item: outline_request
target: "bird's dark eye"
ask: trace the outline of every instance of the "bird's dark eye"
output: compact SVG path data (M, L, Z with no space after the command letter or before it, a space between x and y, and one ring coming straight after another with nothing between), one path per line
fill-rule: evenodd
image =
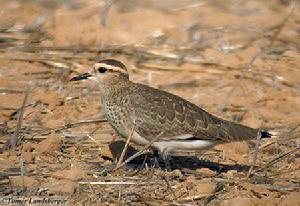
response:
M108 70L104 67L99 67L98 70L100 73L104 73Z

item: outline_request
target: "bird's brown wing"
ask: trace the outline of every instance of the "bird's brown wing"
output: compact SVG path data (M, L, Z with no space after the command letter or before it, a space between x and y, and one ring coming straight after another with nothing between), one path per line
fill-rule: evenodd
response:
M244 140L255 138L258 130L218 118L208 113L194 104L178 96L140 84L135 87L135 94L130 97L130 103L132 111L136 131L145 138L150 139L154 138L163 131L160 139L170 140L171 139L187 139L192 137L203 140L213 140L222 142L226 142Z

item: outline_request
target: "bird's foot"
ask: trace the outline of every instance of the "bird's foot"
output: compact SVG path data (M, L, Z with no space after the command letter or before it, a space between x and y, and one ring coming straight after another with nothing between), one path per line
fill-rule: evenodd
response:
M170 161L170 156L169 156L167 151L164 151L160 153L159 152L155 150L154 152L153 150L153 155L150 160L151 163L151 167L154 168L159 168L166 171L170 171L172 170L171 165L169 159ZM159 159L162 159L164 163L162 168Z

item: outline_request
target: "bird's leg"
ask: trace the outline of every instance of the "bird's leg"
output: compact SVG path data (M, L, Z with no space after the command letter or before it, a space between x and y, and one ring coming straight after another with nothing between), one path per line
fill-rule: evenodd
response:
M167 150L163 150L161 153L161 155L165 165L165 169L168 171L171 171L171 165L169 159L170 161L170 157L169 154Z
M160 168L159 161L158 160L159 154L157 150L154 150L153 152L153 156L152 163L155 168Z

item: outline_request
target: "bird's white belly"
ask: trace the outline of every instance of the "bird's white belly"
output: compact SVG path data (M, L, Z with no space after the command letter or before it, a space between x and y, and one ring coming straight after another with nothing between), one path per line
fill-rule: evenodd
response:
M213 141L205 140L187 140L181 139L183 140L176 140L162 141L158 140L153 143L152 146L156 149L161 152L165 151L169 152L182 151L198 151L206 149L214 146L217 144ZM134 132L132 137L132 141L137 144L141 145L145 145L149 144L149 141L141 136L135 132Z
M177 140L171 141L173 140L169 141L162 141L154 142L153 145L156 148L160 151L174 152L177 151L200 151L215 146L215 143L211 141L207 140Z

